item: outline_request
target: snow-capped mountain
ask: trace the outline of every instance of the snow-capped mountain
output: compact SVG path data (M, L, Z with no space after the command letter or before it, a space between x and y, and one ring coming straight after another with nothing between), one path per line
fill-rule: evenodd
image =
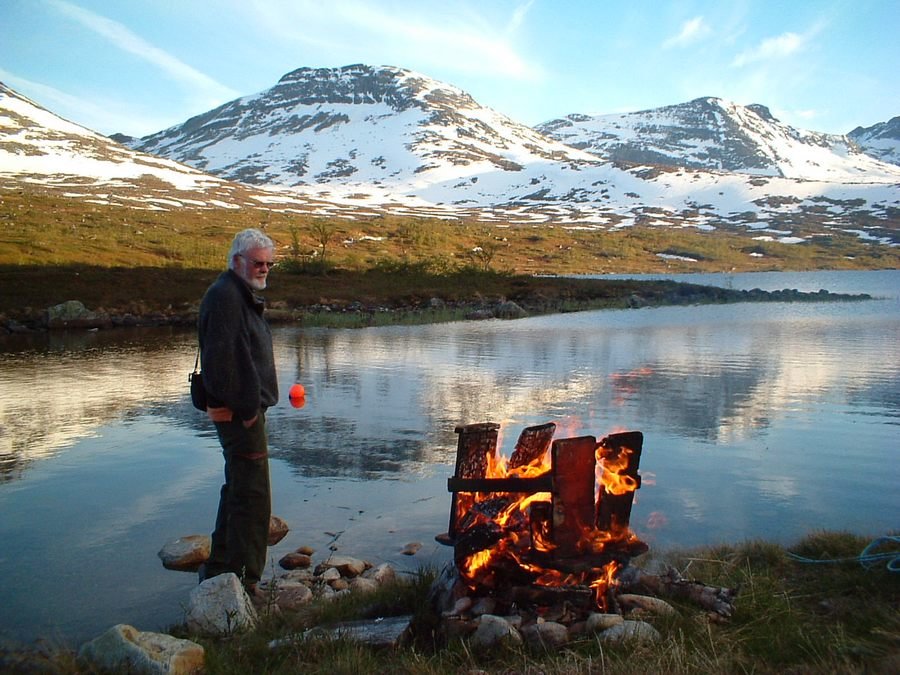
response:
M478 104L462 90L401 68L354 65L335 69L301 68L285 75L274 87L258 94L237 99L175 127L138 140L132 147L180 161L220 176L253 184L290 187L338 183L363 184L427 198L438 189L454 188L456 203L493 203L501 196L523 195L546 189L546 174L602 165L596 158L545 137L530 128Z
M483 106L457 88L404 69L357 65L333 69L299 69L287 74L272 89L238 99L164 131L128 143L134 148L163 156L217 176L223 185L253 193L228 199L200 194L180 200L175 182L169 181L172 206L207 204L219 199L230 206L282 209L354 219L386 214L468 219L509 224L550 224L605 229L636 225L746 229L791 242L840 228L880 241L896 241L896 214L900 209L900 175L890 183L883 175L855 177L853 182L814 180L668 167L660 164L617 164L554 139ZM91 163L104 153L122 160L114 171L141 176L155 160L141 153L126 156L125 148L58 118L28 101L36 112L20 113L23 99L10 91L0 98L0 187L8 182L34 180L31 156L52 153L42 169L42 184L79 185L98 183ZM116 195L115 183L105 182L103 191ZM198 172L191 180L217 180ZM65 153L89 160L83 166ZM188 171L171 161L161 166Z
M705 97L685 103L632 113L591 116L575 114L538 125L538 130L553 138L611 161L659 164L669 166L801 179L840 182L897 182L900 177L896 167L877 160L860 149L846 136L800 130L779 122L764 105L743 106L717 98Z
M187 206L217 208L257 204L273 196L264 191L224 180L170 160L131 150L104 136L62 118L0 83L0 189L27 184L33 188L52 189L67 196L89 198L95 203L116 203L136 207L156 209Z
M858 127L847 134L864 152L885 162L900 165L900 115L887 121L866 128Z

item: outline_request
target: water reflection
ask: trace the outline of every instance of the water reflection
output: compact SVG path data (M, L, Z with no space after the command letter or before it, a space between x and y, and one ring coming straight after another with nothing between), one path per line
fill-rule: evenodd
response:
M752 304L579 313L518 320L336 331L279 326L274 337L283 400L269 413L275 510L296 528L285 548L308 543L325 551L336 531L348 553L388 560L408 540L428 541L446 529L449 505L445 479L453 472L457 425L491 420L503 424L502 448L508 455L522 426L556 421L558 437L636 429L644 432L643 479L631 520L639 536L654 547L727 541L764 536L778 539L821 528L874 531L896 526L897 428L900 417L900 272L878 274L884 299L855 304ZM0 603L17 624L0 628L34 634L101 630L122 620L149 630L179 619L179 607L195 580L162 570L155 554L172 537L209 532L223 468L211 423L189 404L187 375L195 358L195 336L191 330L133 330L0 338L0 539L15 543L0 556ZM306 406L295 410L284 395L295 381L306 387ZM46 572L40 589L31 588L29 573L37 560ZM813 280L814 288L846 289ZM406 564L424 562L424 551Z

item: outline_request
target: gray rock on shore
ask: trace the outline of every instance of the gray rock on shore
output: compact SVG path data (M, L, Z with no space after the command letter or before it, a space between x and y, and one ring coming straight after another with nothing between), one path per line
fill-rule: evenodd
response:
M78 652L78 661L84 666L102 671L157 675L184 675L202 671L204 667L205 652L202 646L189 640L179 639L169 635L151 632L142 632L127 624L118 624L93 640L83 645Z

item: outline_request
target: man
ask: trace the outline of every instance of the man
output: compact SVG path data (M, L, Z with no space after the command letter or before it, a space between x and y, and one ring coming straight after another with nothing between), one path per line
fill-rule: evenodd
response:
M207 415L214 422L225 460L225 481L222 487L209 559L200 570L200 581L225 572L234 572L252 594L265 566L271 503L265 411L278 401L278 392L271 333L263 315L264 301L254 293L266 289L267 275L274 265L274 242L259 230L247 229L235 235L229 255L228 267L208 289L201 302L198 325L203 377L208 399Z

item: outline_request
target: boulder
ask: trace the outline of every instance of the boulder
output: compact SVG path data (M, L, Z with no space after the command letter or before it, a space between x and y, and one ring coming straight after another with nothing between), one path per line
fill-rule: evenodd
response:
M500 302L497 306L494 313L497 318L512 319L522 318L527 316L527 312L519 305L515 301L506 301Z
M371 593L378 589L379 585L375 580L362 577L355 577L349 581L349 589L355 593Z
M333 555L327 560L317 566L317 573L321 570L323 571L329 568L335 568L339 571L341 575L350 578L355 577L363 573L369 567L364 561L349 556L337 555Z
M421 548L422 544L418 542L411 542L406 544L406 545L401 552L401 554L411 556L416 554Z
M312 561L309 555L298 552L291 552L282 557L279 561L279 566L286 570L292 570L300 568L308 568L311 564Z
M275 588L275 602L281 610L291 611L295 611L312 600L313 594L311 590L301 582L284 580L278 582Z
M543 648L547 650L554 650L566 644L568 640L568 630L566 626L556 622L547 621L528 625L522 629L522 636L527 644L533 648Z
M622 607L626 609L639 609L660 616L673 616L677 613L673 606L661 599L656 597L633 594L621 594L617 596L617 600Z
M188 535L167 542L158 553L164 567L168 569L180 571L196 571L202 563L206 561L210 554L211 538L205 535Z
M70 300L48 308L43 312L43 324L47 329L78 328L87 329L108 327L112 324L109 315L88 310L82 302L75 300Z
M327 583L342 578L341 572L336 568L330 567L322 570L317 576L318 580Z
M372 579L380 585L394 582L396 579L396 570L388 563L382 563L365 571L362 576L368 579Z
M614 626L624 622L624 618L618 614L610 614L593 612L587 617L585 628L586 632L591 633L604 631Z
M268 546L273 546L277 544L286 536L290 529L287 523L281 518L272 514L270 517L268 535Z
M177 675L200 672L204 669L204 650L202 646L191 641L177 638L164 634L139 631L130 625L120 624L111 628L105 633L82 646L78 653L78 660L88 668L104 671L144 674Z
M487 614L480 617L477 628L470 638L470 645L475 649L484 650L503 645L517 645L523 642L521 634L507 621L503 617Z
M648 623L641 621L636 621L626 620L621 623L615 625L599 634L600 638L605 641L618 641L657 642L661 640L661 635L653 626Z
M228 636L241 631L254 628L257 622L257 614L250 598L236 575L232 573L224 573L206 580L192 590L189 597L189 604L186 616L186 622L189 629L200 634L216 636Z

